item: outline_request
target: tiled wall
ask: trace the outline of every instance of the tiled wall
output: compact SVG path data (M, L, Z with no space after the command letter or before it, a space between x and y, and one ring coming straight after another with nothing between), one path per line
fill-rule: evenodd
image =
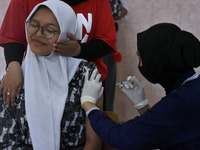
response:
M199 8L200 4L200 0L125 0L128 5L130 17L128 21L119 21L119 30L117 34L117 46L118 50L122 53L123 57L122 61L117 64L117 81L121 81L125 79L130 75L135 75L144 86L145 88L146 96L149 101L151 106L155 104L165 93L163 89L159 85L155 85L151 84L143 78L140 74L137 67L138 59L136 55L136 49L137 51L136 42L136 37L137 33L142 31L154 24L162 22L170 22L175 24L179 26L183 29L191 32L200 39L200 10ZM132 118L138 114L129 100L117 87L114 107L114 111L118 113L119 119L124 121ZM0 0L0 25L1 23L10 0ZM5 65L2 48L0 48L0 75L1 75ZM198 73L200 71L197 69Z

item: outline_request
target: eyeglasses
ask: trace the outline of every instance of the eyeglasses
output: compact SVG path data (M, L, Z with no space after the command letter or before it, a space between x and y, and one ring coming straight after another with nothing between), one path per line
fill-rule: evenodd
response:
M31 34L36 34L41 27L41 33L44 38L48 40L53 39L51 38L55 37L53 36L59 32L56 31L51 27L47 25L48 26L40 26L40 24L35 20L30 19L26 24L27 24L27 31Z

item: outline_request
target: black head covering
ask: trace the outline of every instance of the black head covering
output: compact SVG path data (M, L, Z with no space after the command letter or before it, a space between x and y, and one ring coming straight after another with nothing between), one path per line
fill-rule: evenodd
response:
M200 43L198 39L192 34L188 32L182 30L174 24L168 23L161 23L157 24L142 32L137 34L137 41L138 51L143 63L143 67L138 67L143 76L148 80L153 83L158 83L165 88L167 94L170 91L174 84L181 76L183 74L187 71L200 65Z
M65 2L69 5L72 6L80 3L84 1L87 1L85 0L60 0L64 2Z

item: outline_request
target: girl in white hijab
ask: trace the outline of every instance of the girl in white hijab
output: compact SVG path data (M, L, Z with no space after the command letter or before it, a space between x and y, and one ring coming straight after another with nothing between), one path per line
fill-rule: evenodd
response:
M26 32L28 44L26 57L22 65L22 69L24 78L25 104L23 90L18 100L17 98L14 106L7 108L2 103L2 97L0 97L1 105L0 111L2 119L0 119L0 128L1 132L0 139L0 145L1 149L5 149L9 148L14 149L23 149L25 145L32 145L34 150L38 150L81 149L89 147L95 150L99 149L100 141L96 135L92 130L90 124L86 123L85 113L81 107L80 100L84 79L84 75L87 70L93 71L97 67L92 63L79 59L57 55L54 55L52 47L57 40L67 40L67 32L70 32L78 37L76 16L72 8L65 3L59 0L49 0L35 6L26 21ZM86 143L86 136L90 136L88 139ZM87 127L87 133L85 130Z

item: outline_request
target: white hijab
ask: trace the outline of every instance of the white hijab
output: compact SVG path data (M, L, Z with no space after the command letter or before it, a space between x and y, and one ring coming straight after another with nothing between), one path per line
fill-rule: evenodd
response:
M31 51L30 47L28 44L26 57L22 65L22 69L24 77L25 101L25 105L27 118L31 137L34 150L60 150L60 126L63 113L67 96L68 96L68 85L75 73L78 66L82 60L69 57L55 55L52 53L48 56L41 56L37 55ZM73 34L77 36L77 25L76 16L73 10L70 6L63 2L59 0L49 0L35 6L26 21L30 20L30 19L34 12L36 12L39 6L44 5L50 9L56 17L60 27L60 34L59 39L67 39L67 32L71 32Z

